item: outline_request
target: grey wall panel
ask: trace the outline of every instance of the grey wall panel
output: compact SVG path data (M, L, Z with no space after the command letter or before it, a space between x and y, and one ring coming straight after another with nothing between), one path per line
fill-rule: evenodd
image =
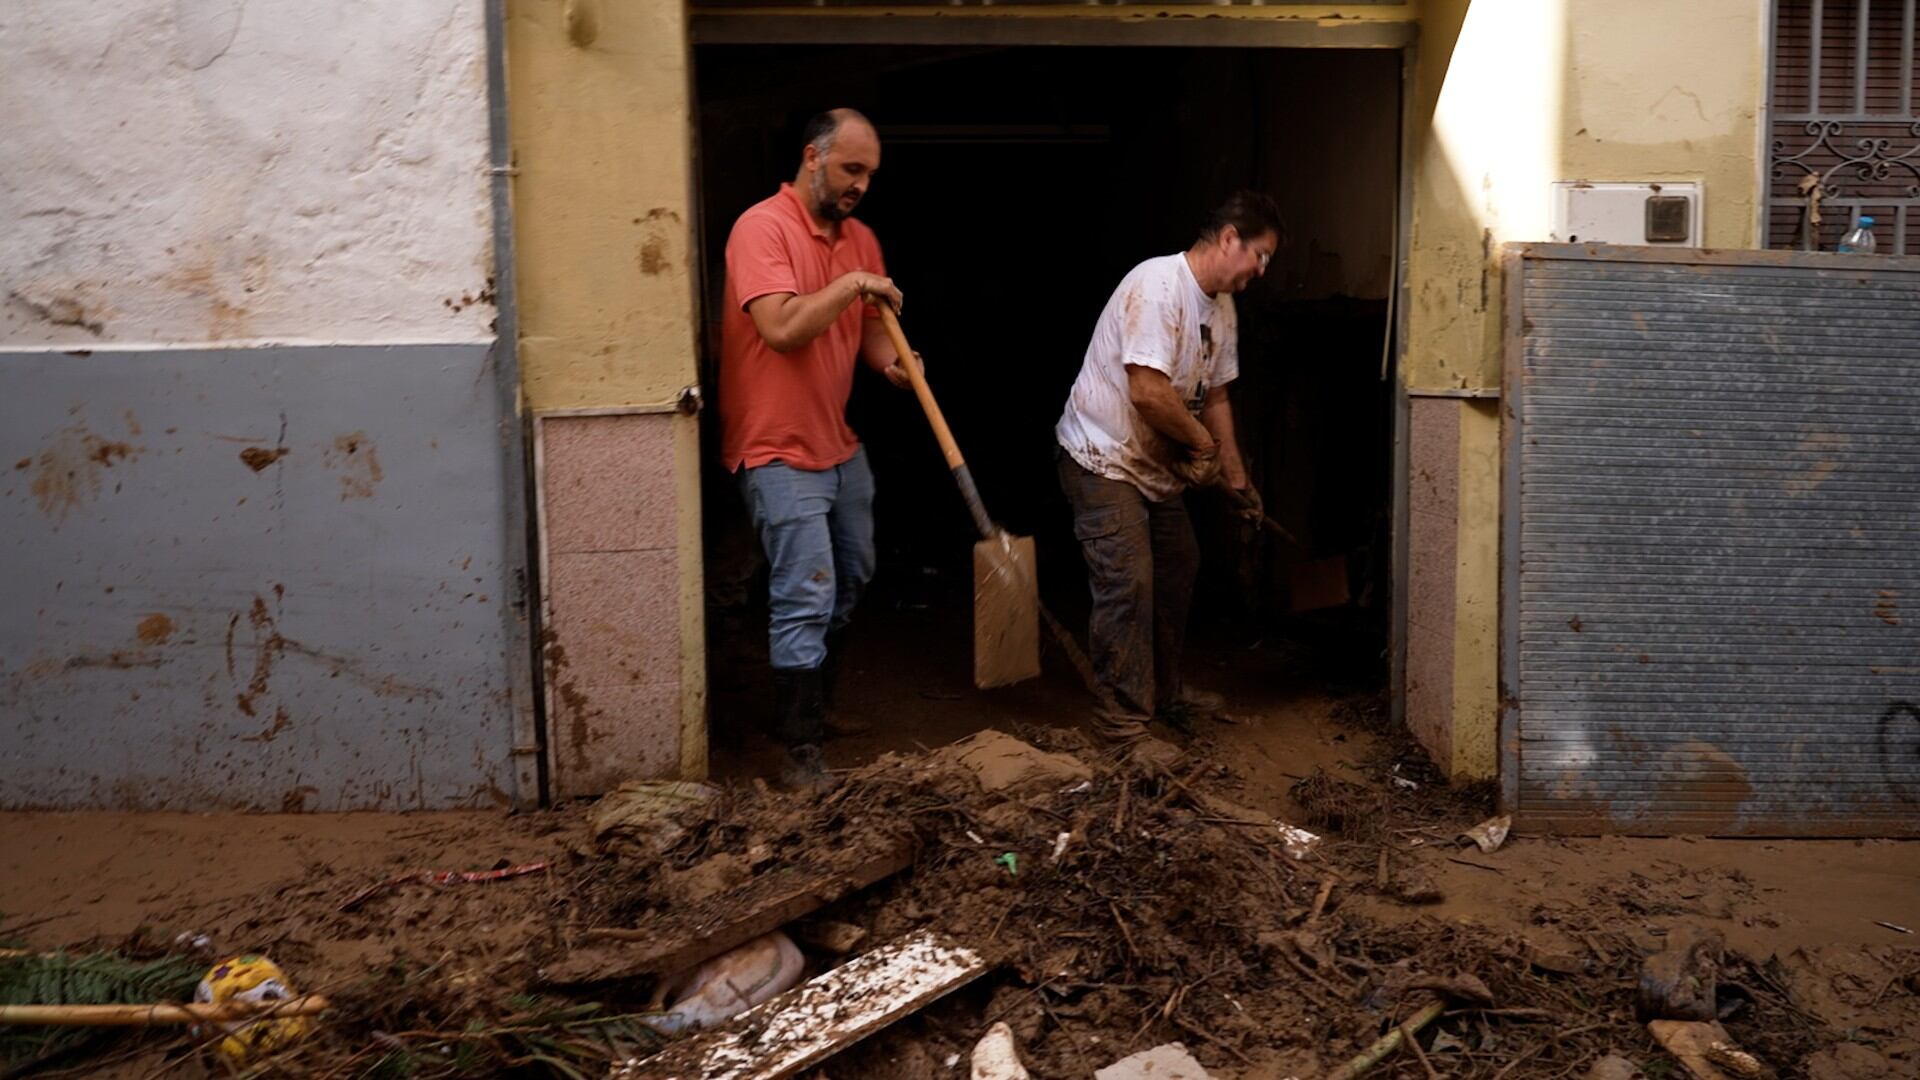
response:
M1503 661L1509 782L1523 824L1566 831L1804 835L1920 834L1920 298L1920 260L1540 246L1519 256L1517 349L1510 359Z
M290 347L203 351L0 353L0 559L0 710L5 710L0 805L193 809L389 809L492 805L512 797L511 706L504 611L516 562L505 550L502 430L487 344L378 347Z

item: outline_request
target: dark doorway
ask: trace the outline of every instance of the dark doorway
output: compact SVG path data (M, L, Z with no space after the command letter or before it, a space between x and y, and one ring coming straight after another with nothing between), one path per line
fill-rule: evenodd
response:
M1186 248L1209 206L1242 185L1266 191L1282 205L1291 235L1264 278L1240 296L1242 378L1232 386L1241 443L1271 511L1305 546L1241 534L1212 495L1189 496L1207 557L1196 605L1191 680L1205 687L1377 686L1384 683L1392 394L1382 372L1399 180L1400 54L1391 51L1019 47L703 46L696 50L707 364L716 363L725 240L734 218L794 174L805 117L842 104L866 111L883 135L883 165L859 215L876 230L907 303L903 321L994 516L1039 543L1043 597L1070 626L1084 626L1086 580L1055 478L1053 430L1102 305L1137 261ZM1071 721L1089 702L1057 655L1042 683L982 694L968 686L971 526L912 397L863 372L848 410L876 471L880 572L857 617L855 701L901 745L936 743L994 722ZM764 702L764 579L734 483L708 454L707 502L713 714L720 770L734 750L751 751Z

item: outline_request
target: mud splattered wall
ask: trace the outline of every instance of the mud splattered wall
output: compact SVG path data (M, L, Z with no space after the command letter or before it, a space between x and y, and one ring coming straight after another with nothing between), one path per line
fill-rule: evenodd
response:
M508 0L508 95L512 110L515 217L522 367L537 441L550 784L555 797L594 794L632 776L702 776L706 769L704 640L701 581L697 398L682 393L696 384L689 80L683 9L678 0Z
M45 0L0 15L0 94L8 124L0 185L0 505L0 704L9 755L0 806L297 809L437 807L526 800L537 777L514 764L512 648L524 554L508 538L507 421L496 389L484 5L466 0L386 4L363 0L139 0L111 5Z

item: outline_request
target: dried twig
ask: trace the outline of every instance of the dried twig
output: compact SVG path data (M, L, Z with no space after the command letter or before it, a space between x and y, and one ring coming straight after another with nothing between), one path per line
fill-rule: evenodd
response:
M1067 1039L1085 1074L1091 1076L1094 1071L1080 1046L1077 1038L1058 1017L1046 1002L1043 995L1037 999L1041 1007L1045 1011L1049 1018Z
M995 924L987 939L989 945L997 942L999 933L1007 919L1018 904L1017 900L1009 903Z
M1506 1018L1552 1020L1559 1019L1561 1014L1548 1009L1526 1008L1483 1008L1467 1007L1448 1014L1465 1013Z
M1170 1018L1172 1022L1181 1028L1230 1054L1245 1065L1252 1067L1255 1063L1242 1051L1176 1014Z
M1132 962L1137 964L1140 960L1140 952L1125 921L1122 917L1116 905L1112 901L1108 901L1107 906L1117 927L1119 928L1127 946Z
M1494 1075L1493 1080L1503 1080L1511 1072L1521 1064L1543 1050L1558 1043L1567 1038L1609 1026L1605 1021L1560 1031L1550 1034L1546 1040L1523 1052L1511 1060Z
M1322 915L1338 879L1330 874L1321 884L1307 919L1308 925L1316 922Z
M1920 969L1911 969L1897 972L1886 981L1868 1004L1868 1008L1877 1007L1881 1001L1895 985L1920 973Z
M1413 1052L1430 1080L1441 1080L1441 1076L1434 1067L1421 1046L1415 1033L1406 1031L1403 1023L1403 1041Z
M1773 979L1759 964L1748 962L1745 966L1774 995L1785 1009L1797 1017L1810 1028L1817 1030L1825 1026L1824 1021L1799 1005L1794 999L1792 993Z
M1435 1001L1384 1035L1367 1049L1330 1073L1327 1080L1354 1080L1390 1055L1405 1041L1438 1018L1445 1009L1445 1001Z
M983 1026L989 1027L994 1023L1006 1017L1026 1002L1030 998L1050 985L1049 981L1042 981L1029 989L1012 1002L985 1019Z
M1155 809L1163 808L1170 804L1176 794L1183 793L1194 799L1197 804L1199 800L1190 787L1190 783L1196 782L1203 773L1213 766L1212 762L1204 761L1189 772L1185 780L1175 776L1171 770L1167 770L1165 774L1171 785L1169 789L1155 804Z

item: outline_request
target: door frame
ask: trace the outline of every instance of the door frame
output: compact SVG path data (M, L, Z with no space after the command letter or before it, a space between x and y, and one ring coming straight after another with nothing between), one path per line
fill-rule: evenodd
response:
M695 133L692 214L696 242L704 252L705 214L699 195L699 104L693 53L694 45L958 45L1342 49L1392 49L1400 51L1399 154L1394 256L1382 353L1382 379L1392 379L1392 446L1390 463L1389 688L1392 723L1405 724L1410 522L1410 397L1404 377L1410 292L1407 272L1413 211L1413 125L1420 25L1415 19L1329 21L1286 14L1271 8L1205 8L1170 19L1124 9L1071 7L1046 15L1011 15L988 8L944 8L924 14L875 14L848 9L740 11L690 4L687 23L690 115ZM702 284L697 301L705 308L705 261L694 272ZM704 327L704 311L696 313L696 329Z

